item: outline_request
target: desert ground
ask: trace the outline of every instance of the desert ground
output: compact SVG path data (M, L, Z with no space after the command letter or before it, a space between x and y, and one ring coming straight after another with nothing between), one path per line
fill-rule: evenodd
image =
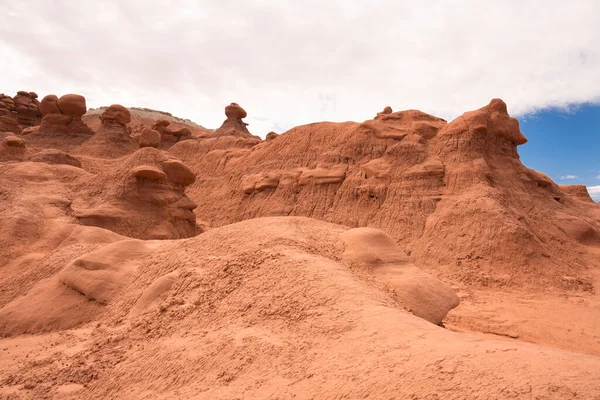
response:
M415 110L394 111L388 106L365 122L318 122L293 128L283 133L249 132L246 111L236 102L226 106L223 125L214 130L164 112L118 105L88 110L85 97L76 94L44 95L24 91L0 97L0 399L156 399L368 398L377 399L600 399L600 210L583 185L559 185L542 172L523 166L517 148L528 141L500 98L449 121Z

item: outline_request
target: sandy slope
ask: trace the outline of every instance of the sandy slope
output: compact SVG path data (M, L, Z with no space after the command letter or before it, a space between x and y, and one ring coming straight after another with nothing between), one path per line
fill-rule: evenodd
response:
M597 398L600 391L600 358L515 342L494 340L445 330L402 310L386 288L342 260L347 248L339 235L348 229L304 218L271 218L251 220L213 230L192 239L162 242L142 259L130 279L86 327L59 333L2 339L2 393L32 398L51 395L60 398L275 398L366 398ZM144 294L155 282L168 274L175 277L169 289L149 302ZM56 252L73 252L77 243L59 247ZM143 311L131 312L142 298L147 305Z

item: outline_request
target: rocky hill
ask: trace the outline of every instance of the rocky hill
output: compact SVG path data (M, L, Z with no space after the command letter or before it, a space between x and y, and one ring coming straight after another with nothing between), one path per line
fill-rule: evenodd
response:
M596 323L600 305L600 206L591 200L584 186L559 186L548 177L521 164L517 148L527 140L499 98L450 122L416 110L394 112L389 106L367 122L317 122L261 139L247 130L246 111L235 102L225 107L225 122L214 131L161 112L113 105L88 112L84 97L74 94L48 95L38 102L34 92L0 100L0 220L0 398L262 398L266 397L335 398L595 398L600 392L600 327Z

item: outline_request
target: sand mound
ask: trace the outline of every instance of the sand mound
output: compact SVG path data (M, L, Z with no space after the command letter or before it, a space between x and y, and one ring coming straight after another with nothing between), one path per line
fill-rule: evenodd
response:
M13 161L21 161L25 159L27 151L25 141L21 138L16 136L11 133L0 133L0 162Z
M443 319L450 310L459 305L459 300L455 293L446 285L437 279L410 264L408 257L403 253L392 239L382 231L371 228L355 228L345 232L340 236L346 244L346 248L342 257L348 263L356 268L364 269L390 290L397 301L413 313L418 316L436 324L441 324Z
M207 398L264 397L266 392L285 397L360 397L383 393L399 398L443 396L447 398L510 397L570 397L593 398L600 388L598 358L513 342L492 340L450 332L406 312L384 285L358 277L342 260L349 245L355 248L345 255L361 262L396 263L406 261L387 236L372 230L353 231L343 227L304 218L264 218L215 229L189 240L152 242L149 249L143 242L126 240L103 246L74 260L57 275L73 280L61 290L79 297L81 308L62 301L63 320L86 319L95 311L90 325L69 335L52 336L53 352L44 352L41 343L28 341L28 349L36 349L29 359L19 353L3 353L6 360L19 363L19 370L10 370L9 363L3 364L2 394L14 393L29 382L31 396L58 396L65 384L78 385L71 397L100 398L114 397L125 390L133 396L146 392L164 398L199 396ZM0 311L4 317L21 302L43 291L45 300L58 290L41 284ZM105 300L104 306L77 293L73 287ZM74 254L76 245L59 247L55 253ZM1 340L5 347L18 338ZM35 313L48 313L41 309L28 309Z

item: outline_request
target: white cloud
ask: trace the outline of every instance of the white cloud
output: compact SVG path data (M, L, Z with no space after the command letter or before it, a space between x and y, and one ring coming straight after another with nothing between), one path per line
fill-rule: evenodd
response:
M598 186L587 186L587 188L588 192L593 199L597 202L600 202L600 185L596 185Z
M572 180L579 179L579 177L575 175L568 174L560 177L560 180Z
M271 128L280 131L295 125L322 120L365 120L388 105L396 109L416 108L447 118L486 104L493 96L505 99L512 114L520 115L548 106L566 107L575 102L600 101L600 87L589 82L600 82L600 2L595 0L561 1L514 0L478 1L399 2L394 0L354 1L309 0L300 2L254 0L238 1L179 1L175 6L156 0L87 2L83 1L7 1L0 16L0 76L4 77L0 91L13 94L18 90L34 90L39 94L76 92L85 95L90 107L119 103L165 110L214 128L224 120L224 106L234 100L248 111L251 132L264 136Z

